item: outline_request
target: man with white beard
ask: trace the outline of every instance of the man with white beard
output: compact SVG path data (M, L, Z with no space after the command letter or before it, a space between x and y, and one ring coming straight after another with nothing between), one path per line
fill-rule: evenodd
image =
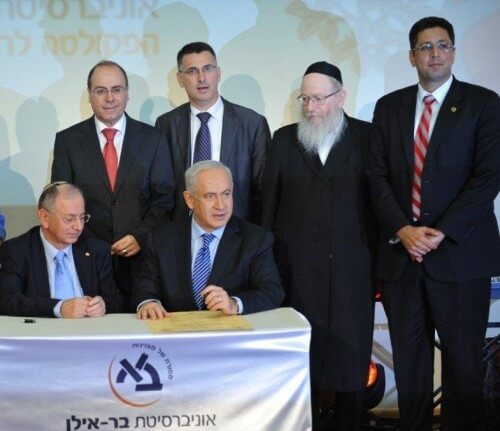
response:
M312 327L310 358L314 431L323 430L360 430L363 410L363 390L366 383L371 351L373 323L374 282L372 265L377 233L369 202L365 171L365 163L371 130L370 124L349 117L342 110L347 93L342 86L341 72L337 67L326 62L317 62L308 67L302 79L301 90L298 100L302 107L300 122L279 129L274 135L263 178L263 226L273 231L275 238L275 254L286 292L285 305L292 306L306 316Z

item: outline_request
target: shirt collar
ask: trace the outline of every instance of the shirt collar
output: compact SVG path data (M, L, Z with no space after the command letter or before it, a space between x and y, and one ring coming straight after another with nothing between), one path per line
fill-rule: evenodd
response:
M192 115L195 116L199 113L202 112L206 112L210 113L212 117L219 121L222 121L223 109L223 102L220 95L219 95L216 102L208 109L205 111L201 111L194 106L195 105L190 104L191 112Z
M424 90L420 83L418 85L418 92L417 96L420 103L422 103L424 97L429 94L432 94L440 106L442 104L452 83L453 77L451 74L447 81L445 82L433 92L429 93L428 91Z
M56 255L59 251L63 251L68 257L70 259L72 259L72 245L70 245L64 249L60 250L53 246L45 237L42 228L40 228L40 235L45 254L46 256L49 261L53 261L55 259Z
M126 123L126 116L127 115L123 114L120 118L111 128L118 130L121 134L124 134ZM95 115L94 118L96 126L98 133L101 133L103 129L109 128L111 127L100 121Z
M194 215L193 215L191 219L192 220L191 225L191 236L192 240L195 240L199 238L204 234L208 233L199 226L195 220ZM211 232L216 238L220 241L224 232L226 225L223 226Z

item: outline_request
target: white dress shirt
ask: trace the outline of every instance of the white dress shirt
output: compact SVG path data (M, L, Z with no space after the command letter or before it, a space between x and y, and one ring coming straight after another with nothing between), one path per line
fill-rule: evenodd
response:
M98 138L100 143L101 153L103 153L106 142L106 138L102 132L103 129L110 128L116 129L117 131L113 141L115 146L118 158L118 165L119 163L122 149L123 145L124 135L126 127L126 117L123 113L121 117L112 127L110 127L102 122L94 116Z
M220 161L221 144L222 136L222 129L224 109L224 105L220 96L220 94L217 100L207 111L200 111L194 106L190 104L191 112L190 116L191 144L191 159L190 164L193 164L194 151L196 139L201 123L200 119L196 116L199 112L207 112L211 114L211 116L207 124L209 129L211 141L211 159L213 160Z

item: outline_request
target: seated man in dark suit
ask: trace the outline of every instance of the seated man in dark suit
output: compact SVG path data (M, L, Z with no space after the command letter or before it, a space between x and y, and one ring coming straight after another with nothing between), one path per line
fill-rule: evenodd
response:
M7 315L74 318L103 316L107 312L122 312L122 298L113 280L109 245L93 236L82 234L84 225L90 217L85 211L85 205L82 193L76 186L63 182L49 184L39 198L37 215L40 221L40 227L34 227L21 236L6 241L0 248L0 314Z
M226 314L254 313L280 306L284 296L277 267L274 260L272 235L261 228L232 215L233 205L233 184L230 170L220 162L209 160L193 164L185 173L186 190L184 194L185 201L192 213L192 217L161 225L149 234L141 273L134 286L131 305L137 309L137 318L154 319L166 317L168 311L184 311L201 309L219 310Z

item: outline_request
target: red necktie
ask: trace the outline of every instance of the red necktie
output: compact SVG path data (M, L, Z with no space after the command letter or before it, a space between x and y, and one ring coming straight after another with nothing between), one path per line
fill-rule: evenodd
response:
M106 138L106 143L104 147L103 154L105 164L111 188L112 191L114 191L117 173L118 165L118 158L116 148L114 144L114 137L118 130L110 128L102 129L102 132Z
M414 174L412 190L412 212L415 220L419 220L421 213L421 179L424 163L429 142L429 129L432 112L432 105L436 100L432 95L428 95L423 98L424 104L424 108L416 133L414 143Z

